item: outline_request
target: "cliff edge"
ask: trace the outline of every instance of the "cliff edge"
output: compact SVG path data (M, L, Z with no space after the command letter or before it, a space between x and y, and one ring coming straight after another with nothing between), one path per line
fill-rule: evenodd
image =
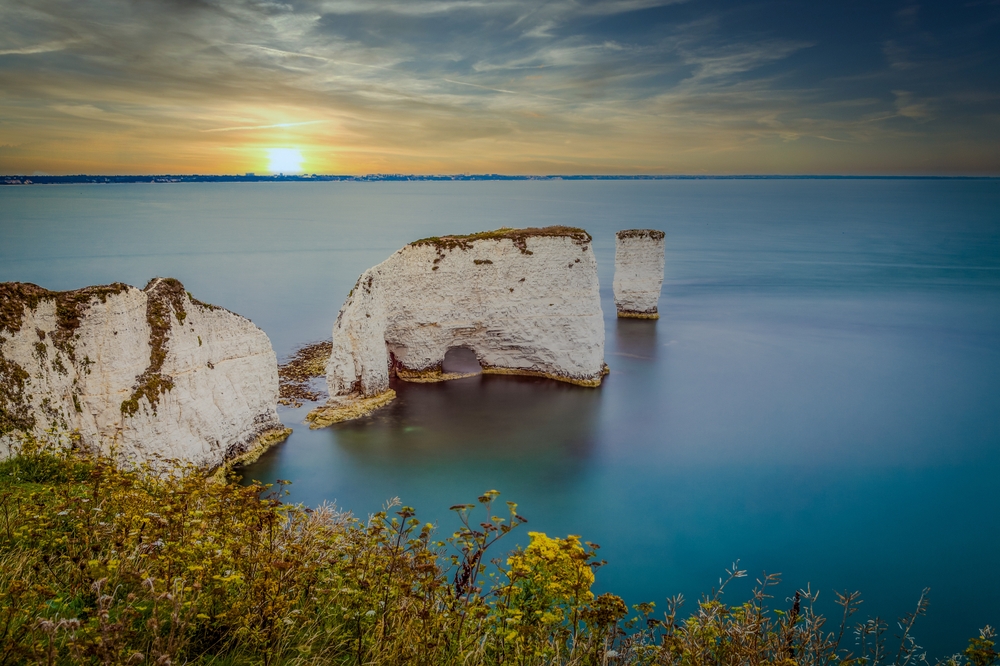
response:
M310 415L314 428L361 416L390 401L395 395L389 388L390 373L409 381L439 381L464 376L444 374L442 365L448 349L465 348L474 351L484 373L543 376L584 386L599 386L604 374L604 330L596 265L589 234L580 229L563 227L500 230L469 235L427 238L408 244L385 261L362 274L340 312L333 328L332 352L326 368L330 402Z
M142 290L120 283L58 293L25 283L0 283L0 459L15 453L25 434L41 439L56 436L85 448L114 454L123 461L135 463L174 459L214 468L286 433L277 416L278 383L276 358L266 334L243 316L194 300L176 279L155 278Z

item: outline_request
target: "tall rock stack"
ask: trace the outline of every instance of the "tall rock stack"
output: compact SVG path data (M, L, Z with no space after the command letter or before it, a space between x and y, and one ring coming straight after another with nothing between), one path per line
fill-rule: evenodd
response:
M584 386L598 386L607 370L604 361L604 330L596 265L588 232L563 226L537 229L504 229L465 236L434 237L410 243L380 264L363 273L340 311L333 329L333 348L326 370L330 402L310 415L315 427L361 416L393 399L394 393L389 387L390 374L408 381L440 381L457 378L443 371L443 362L448 349L461 348L473 350L485 374L515 374L547 377Z
M25 283L0 283L0 459L16 453L26 436L59 441L116 456L125 463L140 463L172 459L212 468L287 434L277 416L278 379L276 358L267 335L245 318L224 309L194 300L177 280L157 277L142 290L120 283L58 293Z
M658 302L664 275L664 232L650 229L633 229L616 232L615 270L613 288L618 318L659 319Z

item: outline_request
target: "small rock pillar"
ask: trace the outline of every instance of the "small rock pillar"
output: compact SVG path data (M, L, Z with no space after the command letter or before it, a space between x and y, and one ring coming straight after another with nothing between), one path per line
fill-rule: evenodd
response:
M632 229L616 232L616 243L615 271L613 285L614 295L618 318L658 319L659 315L657 307L664 275L664 231L648 229Z

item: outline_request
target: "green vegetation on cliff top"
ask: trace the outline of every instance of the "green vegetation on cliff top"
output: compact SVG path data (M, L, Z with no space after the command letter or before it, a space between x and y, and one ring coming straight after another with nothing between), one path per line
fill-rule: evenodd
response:
M431 245L441 250L461 249L466 250L471 249L474 242L482 240L499 240L508 239L525 254L531 254L526 247L527 239L533 237L568 237L579 243L589 243L592 239L589 233L582 229L565 226L551 226L540 228L531 227L518 229L505 227L496 230L480 232L466 235L452 235L420 239L409 244L413 246Z

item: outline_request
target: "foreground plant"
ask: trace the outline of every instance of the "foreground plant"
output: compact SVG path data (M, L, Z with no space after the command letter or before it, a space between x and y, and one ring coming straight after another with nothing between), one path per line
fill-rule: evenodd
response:
M120 469L106 459L85 459L29 446L17 457L0 463L0 665L22 663L169 664L173 663L236 664L668 664L677 666L782 664L795 665L906 666L925 659L912 637L913 622L926 611L926 596L900 625L893 650L887 625L878 619L855 623L858 594L840 595L842 615L831 629L813 608L816 595L803 589L778 610L768 607L777 576L762 577L749 601L731 607L721 600L727 583L746 574L734 566L727 579L687 617L680 617L681 597L671 599L658 617L653 603L628 608L617 595L593 595L598 547L571 535L562 539L531 531L528 546L494 557L497 542L525 522L512 502L498 516L493 510L499 493L489 490L474 503L455 506L461 526L449 539L436 540L435 528L395 501L364 522L327 504L313 510L280 502L282 487L209 482L198 469L181 467L169 474ZM953 666L996 666L995 634L987 626L964 652L947 660Z

